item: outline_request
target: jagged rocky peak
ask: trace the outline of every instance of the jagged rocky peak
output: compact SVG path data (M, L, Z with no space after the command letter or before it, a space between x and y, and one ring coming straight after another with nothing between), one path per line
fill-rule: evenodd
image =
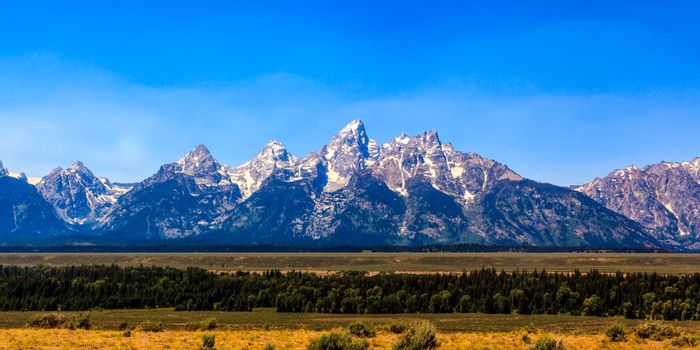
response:
M193 177L196 184L200 186L210 187L217 186L227 186L231 184L228 174L230 168L216 160L211 154L206 146L200 144L194 148L182 157L173 163L163 165L158 173L145 181L146 184L158 183L166 181L173 178L176 174L183 174Z
M176 162L180 167L180 172L189 175L196 175L199 173L214 170L220 165L211 154L207 147L200 143L183 157Z
M323 155L328 164L327 177L328 181L324 189L327 192L333 192L347 185L352 175L361 170L366 169L366 161L372 155L378 156L376 142L371 142L367 135L363 122L358 119L351 122L339 131L332 139L328 146L322 150ZM372 149L370 153L370 145Z
M260 152L256 155L255 159L263 161L274 162L289 162L295 159L287 150L284 144L276 140L272 140L266 144Z
M93 183L102 184L87 166L80 161L75 161L71 166L65 169L61 167L57 167L53 169L50 173L43 178L40 186L44 186L47 181L52 181L60 178L64 180L70 179L74 179L76 181L81 181L84 183Z
M684 167L686 167L695 180L700 183L700 157L697 157L692 160L687 162L682 163Z
M472 202L475 196L488 190L497 182L502 179L521 180L520 176L504 165L482 157L475 153L465 153L454 150L453 145L442 143L437 132L433 130L412 137L403 133L382 146L379 164L373 170L395 191L407 196L406 184L415 179L423 181L429 181L433 187L464 202Z
M254 156L252 160L244 164L235 170L242 169L250 169L257 170L260 174L264 173L268 175L271 170L278 168L285 168L294 164L298 160L292 154L288 152L284 144L278 141L274 140L269 142Z
M366 158L369 154L369 149L368 151L369 142L363 122L358 119L351 122L343 128L333 137L326 150L326 158L331 159L335 157L350 153L355 154L359 154Z
M98 177L79 160L66 169L59 167L53 170L36 185L37 189L47 201L53 205L58 215L64 220L73 224L88 224L95 223L109 210L119 197L130 189L122 186L113 186L107 179Z
M444 177L449 171L445 157L441 149L441 144L437 132L429 131L413 137L407 135L403 133L382 146L379 162L373 169L374 173L380 178L393 190L403 195L408 195L406 188L407 182L414 178L430 181L436 189L440 183L444 183Z
M247 198L253 193L262 185L263 181L277 171L290 170L297 163L298 159L288 152L284 144L278 141L274 140L267 143L259 153L250 161L234 169L229 172L232 182L236 183L241 190L243 198Z
M1 161L0 164L0 177L4 176L8 176L19 180L27 182L33 185L37 182L38 182L37 178L30 178L23 172L13 172L8 169L4 168L4 167Z
M691 176L696 182L700 182L700 157L697 157L691 160L679 162L674 162L662 161L661 163L645 167L645 171L650 171L658 173L669 171L680 173L685 173Z
M73 173L82 177L89 178L94 177L94 175L91 170L86 167L81 161L75 161L67 170L68 172Z
M582 192L595 199L597 199L594 193L602 190L602 187L612 187L619 188L623 187L626 182L633 179L643 180L644 175L643 170L634 165L630 165L623 168L617 169L611 172L603 178L596 178L588 183L572 186L573 189L577 191ZM598 201L602 201L602 197L601 199Z
M700 233L700 187L697 170L700 163L699 158L690 161L680 162L662 162L640 168L633 166L628 166L614 171L602 178L597 178L589 183L574 187L574 189L582 192L614 211L635 220L654 233L656 239L671 244L686 244L687 236L697 237Z
M619 169L610 174L613 176L622 177L638 176L641 175L641 169L634 165L630 165L620 169Z

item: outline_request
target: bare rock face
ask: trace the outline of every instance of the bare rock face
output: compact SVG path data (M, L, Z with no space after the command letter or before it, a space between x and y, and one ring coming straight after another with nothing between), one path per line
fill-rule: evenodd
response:
M107 179L95 176L83 163L77 162L67 169L57 168L43 178L36 186L38 190L47 201L52 204L59 216L69 224L86 225L93 225L110 210L120 196L128 191L131 187L112 184Z
M370 157L370 141L366 133L363 122L359 120L355 120L343 128L337 135L333 137L329 145L322 150L323 157L326 163L327 175L327 183L324 190L327 192L333 192L347 185L353 174L366 169L367 161ZM374 155L376 155L376 143L373 142L372 150Z
M233 168L216 160L205 146L199 145L176 161L162 166L156 174L128 189L94 175L79 162L67 169L56 169L37 185L45 200L51 203L64 222L89 227L90 232L120 240L182 240L211 245L227 243L294 245L408 245L474 243L518 244L552 246L623 246L648 247L670 242L676 244L676 236L692 237L697 230L697 204L688 199L696 196L700 161L649 169L624 171L624 176L602 179L574 190L524 179L505 165L473 153L460 152L448 143L443 143L435 130L412 136L403 134L381 145L369 137L361 120L354 120L344 127L319 151L300 158L290 154L282 143L271 140L247 163ZM9 173L0 164L0 178ZM643 227L657 227L652 235Z
M414 137L403 134L382 146L378 162L372 169L392 190L407 195L406 186L407 181L417 178L425 179L436 189L453 197L467 204L474 201L475 197L491 189L495 183L503 179L520 180L520 176L504 165L484 158L474 153L465 153L457 151L449 144L442 144L436 131L430 131Z
M290 154L282 143L277 141L272 141L267 143L261 151L250 161L237 168L228 170L228 174L231 182L236 184L242 189L243 198L247 198L259 189L265 179L278 172L290 171L298 162L297 158Z
M39 194L34 186L23 180L9 176L7 171L0 171L0 238L11 241L17 239L40 239L68 234L72 232L56 214L50 204Z
M658 243L637 223L609 210L587 197L570 189L527 181L504 165L476 154L456 151L450 144L443 144L436 132L432 131L411 137L404 134L381 146L369 138L362 122L353 121L341 130L320 152L291 161L281 156L282 163L275 162L275 172L264 171L259 189L228 214L216 236L218 240L272 244L345 244L354 245L484 243L593 246L654 246Z
M222 215L233 208L241 200L241 193L238 185L233 182L229 174L231 169L213 158L206 146L199 145L175 162L163 165L157 173L140 183L120 198L108 214L100 219L99 230L110 237L128 239L174 239L195 236L208 232L220 222Z
M589 183L573 188L587 195L614 211L624 215L638 222L650 231L658 239L670 245L683 245L693 249L700 248L697 244L700 233L700 158L696 158L691 161L683 162L664 162L642 168L632 166L614 171L605 177L596 179Z

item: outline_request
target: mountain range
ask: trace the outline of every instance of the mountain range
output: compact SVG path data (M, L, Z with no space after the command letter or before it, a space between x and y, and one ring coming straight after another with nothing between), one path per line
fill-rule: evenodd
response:
M95 175L80 161L66 169L58 168L39 180L8 171L0 164L0 240L6 244L35 244L33 240L60 241L67 236L76 241L102 241L207 244L331 246L343 245L366 246L391 245L411 246L464 243L543 246L642 247L678 250L700 249L700 158L680 163L665 162L643 168L629 167L582 185L561 187L524 178L505 165L476 154L457 151L451 144L442 142L434 130L414 136L403 134L381 145L368 136L362 121L356 119L344 127L321 149L304 157L295 157L278 141L270 141L249 162L233 168L216 160L204 145L197 146L175 162L163 165L155 174L139 183L131 184L114 183Z

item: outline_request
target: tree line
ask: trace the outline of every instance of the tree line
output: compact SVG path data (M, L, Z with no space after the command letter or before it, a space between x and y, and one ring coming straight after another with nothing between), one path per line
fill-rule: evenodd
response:
M171 307L180 310L249 311L256 307L275 307L278 312L309 312L354 314L479 312L484 313L565 314L675 320L700 319L700 274L668 275L641 273L625 273L605 274L597 272L550 273L546 271L499 272L490 268L456 274L397 274L385 273L371 276L361 272L347 272L323 276L311 273L270 271L262 273L216 273L197 268L180 269L165 267L129 267L92 265L59 267L36 266L32 267L0 266L0 309L6 311L40 311Z
M541 253L564 252L589 253L659 253L668 251L660 248L636 247L556 246L510 245L468 243L423 245L411 246L354 246L298 245L294 246L274 245L219 245L193 244L187 239L183 242L171 242L154 245L151 241L133 242L129 245L111 245L107 242L103 242L98 238L93 237L95 245L62 245L0 246L0 253L112 253L116 252L129 253L166 253L226 252L239 253L243 252L258 253L278 252L283 253L302 253L353 252L358 253L367 251L380 252L414 252L418 253L441 252L520 252ZM74 237L70 237L70 244L74 242ZM90 240L90 238L80 237L84 240Z

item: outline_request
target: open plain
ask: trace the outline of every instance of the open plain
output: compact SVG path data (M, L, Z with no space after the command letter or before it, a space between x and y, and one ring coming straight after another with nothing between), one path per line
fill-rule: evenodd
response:
M0 254L0 265L34 266L38 265L61 266L69 265L114 264L122 266L167 266L179 268L194 267L217 271L256 271L275 270L288 271L292 270L321 273L330 273L338 271L398 272L415 273L448 272L456 273L484 268L509 271L522 270L528 271L544 269L553 272L572 272L576 270L586 272L594 269L607 273L621 271L627 273L640 272L670 274L683 274L700 272L700 254L620 253L407 253L390 253L365 252L361 253L6 253Z

